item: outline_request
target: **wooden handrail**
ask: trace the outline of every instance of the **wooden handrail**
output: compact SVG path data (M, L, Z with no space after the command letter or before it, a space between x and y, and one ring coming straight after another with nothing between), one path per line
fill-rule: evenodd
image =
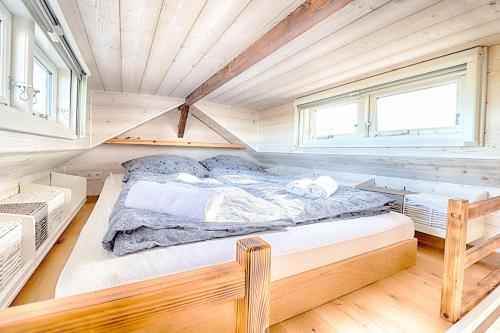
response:
M238 332L262 332L268 328L269 318L269 293L261 290L268 288L270 281L270 246L260 238L240 239L237 244L237 253L238 261L209 267L84 294L8 308L0 312L0 332L101 332L126 332L130 331L153 332L165 332L165 326L179 324L179 311L210 311L214 306L237 301L240 305L235 321L239 326Z
M481 217L500 210L500 195L492 198L476 202L470 204L469 209L469 214L468 219L470 220Z
M487 277L480 281L476 287L462 295L464 284L464 277L465 269L496 250L500 245L500 235L495 236L482 241L481 243L467 250L466 246L467 227L469 220L475 219L490 214L500 209L500 196L470 204L468 200L462 200L450 199L448 205L448 219L445 243L443 283L441 298L441 307L440 312L442 317L452 322L458 321L462 315L466 313L478 303L500 283L500 269L496 270Z
M471 288L468 292L464 294L462 300L462 304L461 315L465 314L469 311L476 305L493 290L499 285L500 281L500 267L478 282L475 287Z
M478 261L482 259L490 254L500 247L500 233L495 236L484 240L482 242L474 246L466 251L465 268L469 267Z

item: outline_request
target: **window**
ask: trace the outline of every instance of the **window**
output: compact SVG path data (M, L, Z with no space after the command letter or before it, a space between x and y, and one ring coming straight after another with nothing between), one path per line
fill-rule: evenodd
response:
M52 111L53 105L52 95L53 93L54 73L47 68L39 59L35 57L34 59L33 74L33 86L34 92L33 101L33 105L32 109L35 114L45 119L50 119L54 116Z
M376 122L377 126L376 130L379 135L388 132L395 132L409 133L410 131L427 130L451 129L456 130L458 125L458 84L455 82L436 86L424 88L407 92L392 94L385 96L376 96Z
M12 23L12 17L10 13L0 1L0 104L8 105L10 100L9 91L10 60L11 27Z
M86 106L86 72L72 46L71 37L63 32L67 26L55 13L52 6L60 13L57 2L35 1L14 1L4 2L0 1L0 105L0 130L5 130L70 139L85 136Z
M313 112L314 120L313 137L316 138L334 137L340 135L352 135L356 134L359 120L358 113L358 104L355 102L347 102L349 103L333 104L329 104L315 108Z
M484 73L481 48L466 51L409 67L303 98L296 101L296 131L297 145L303 147L373 147L410 146L453 146L476 145L480 143L479 128L481 118L480 87Z

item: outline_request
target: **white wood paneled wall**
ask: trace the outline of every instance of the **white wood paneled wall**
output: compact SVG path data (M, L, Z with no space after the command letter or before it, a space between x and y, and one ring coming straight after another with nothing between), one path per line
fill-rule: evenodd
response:
M488 54L487 96L485 138L485 147L444 148L307 148L298 148L294 146L293 137L293 105L289 103L259 112L259 132L259 156L262 161L270 165L284 165L339 170L405 178L500 187L500 44L489 47Z
M258 114L253 110L235 107L200 101L194 104L194 108L207 116L226 131L231 133L248 146L257 151L258 141Z
M18 184L23 180L27 181L39 179L48 175L51 170L83 152L83 150L69 150L65 151L35 152L16 154L0 154L0 182L0 193L17 187Z
M165 113L174 110L184 102L183 99L158 96L144 95L124 93L103 92L93 91L91 95L92 129L92 147L99 145L109 139L124 133L140 125Z
M199 160L219 154L229 154L238 155L257 162L251 152L244 150L238 150L203 148L187 148L156 146L127 146L102 144L71 160L64 165L62 170L67 173L84 176L89 172L101 172L102 178L89 182L88 190L90 195L95 195L100 192L104 179L111 173L123 173L121 163L130 159L142 156L157 154L174 154L186 156ZM190 114L186 125L185 138L177 139L177 129L179 114L179 110L173 110L139 126L119 136L124 137L138 138L148 140L184 141L211 142L223 143L232 142Z
M176 109L169 112L143 124L117 137L123 138L128 137L136 139L151 140L177 141L184 142L194 141L199 142L228 143L229 141L214 130L208 127L202 122L190 113L187 120L185 132L186 136L183 138L177 138L178 123L180 115L180 111Z

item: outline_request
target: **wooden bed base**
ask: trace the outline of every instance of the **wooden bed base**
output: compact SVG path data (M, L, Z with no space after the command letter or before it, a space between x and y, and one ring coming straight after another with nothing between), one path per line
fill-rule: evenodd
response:
M0 312L0 332L79 332L83 331L102 332L173 332L177 331L259 333L268 331L269 326L294 316L414 265L416 261L417 239L408 240L364 254L276 281L270 283L271 248L262 238L245 238L236 243L237 261L233 262L84 294L8 308Z
M496 211L500 210L500 196L473 203L465 200L450 199L448 205L448 218L445 244L444 261L443 284L441 296L441 308L440 312L442 317L452 322L456 322L476 305L500 283L500 268L498 268L480 281L468 292L463 293L465 269L487 256L500 247L500 234L484 240L468 249L466 244L468 223L475 223L474 219L485 216Z

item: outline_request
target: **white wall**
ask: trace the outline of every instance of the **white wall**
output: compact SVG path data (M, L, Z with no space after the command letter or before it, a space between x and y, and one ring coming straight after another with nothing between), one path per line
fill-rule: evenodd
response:
M41 178L52 170L66 161L85 151L88 148L90 141L88 133L85 137L78 139L62 139L44 136L35 135L2 130L0 133L0 193L15 186L27 177L31 180ZM87 133L89 128L87 125Z
M184 147L115 145L102 144L67 162L61 169L65 172L77 175L85 176L89 173L101 173L100 178L89 182L88 195L96 195L100 192L104 179L111 173L124 173L120 163L137 157L156 154L173 154L186 156L198 160L220 154L229 154L238 155L256 162L251 154L247 150L233 149L220 149ZM185 137L181 139L177 138L177 128L180 112L175 109L117 137L151 140L188 141L218 143L228 143L227 139L189 113L185 131Z
M184 103L184 99L139 94L107 92L101 91L92 91L91 96L92 132L92 147L99 145L107 140L123 133L176 108Z
M487 101L486 111L487 115L485 131L485 147L444 148L310 148L298 148L294 146L293 137L293 105L290 103L258 112L258 148L259 156L263 162L269 165L290 165L311 168L320 168L364 173L418 179L500 187L500 44L489 48L488 52Z

